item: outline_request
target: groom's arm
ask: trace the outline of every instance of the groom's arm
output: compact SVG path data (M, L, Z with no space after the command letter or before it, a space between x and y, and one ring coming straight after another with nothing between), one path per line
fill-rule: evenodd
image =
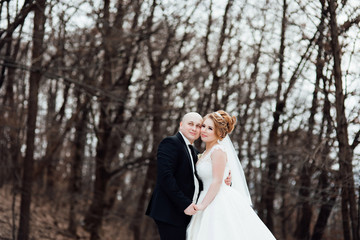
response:
M160 144L158 148L157 158L158 160L157 171L159 182L161 188L175 205L179 210L183 211L189 207L192 203L191 199L185 196L179 187L175 178L174 173L177 166L177 155L179 151L179 147L177 142L168 137L163 140Z

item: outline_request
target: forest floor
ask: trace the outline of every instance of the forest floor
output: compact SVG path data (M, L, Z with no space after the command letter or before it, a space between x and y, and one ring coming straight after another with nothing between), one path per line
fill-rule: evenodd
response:
M90 239L89 233L82 228L79 221L77 229L77 236L71 236L67 230L68 224L68 216L69 208L64 204L54 206L54 203L48 202L36 195L32 200L31 209L30 232L31 230L30 238L31 240L54 239L59 240L82 239ZM13 200L13 195L9 187L2 187L0 190L0 240L8 240L17 239L12 236L17 235L19 221L20 195L17 195L15 202ZM120 239L123 240L132 240L125 224L118 219L108 219L104 221L102 235L101 239L108 240Z

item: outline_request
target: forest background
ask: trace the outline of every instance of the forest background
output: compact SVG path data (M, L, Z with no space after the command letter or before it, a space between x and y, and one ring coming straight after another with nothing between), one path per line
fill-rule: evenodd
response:
M176 133L181 118L186 112L196 111L202 114L222 109L237 117L238 122L231 136L246 174L255 210L279 240L335 239L359 240L360 192L359 164L360 104L360 2L356 0L254 0L194 0L184 1L134 0L102 1L86 0L0 0L0 239L159 239L155 225L144 213L156 178L156 147L163 137ZM204 146L199 141L195 144L202 151Z

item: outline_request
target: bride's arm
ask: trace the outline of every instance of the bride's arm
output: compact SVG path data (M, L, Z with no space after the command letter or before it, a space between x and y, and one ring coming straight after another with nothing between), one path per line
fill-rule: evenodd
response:
M217 194L220 188L223 181L223 177L227 159L226 158L226 153L219 149L215 149L211 155L212 163L212 182L203 200L200 204L196 205L196 209L198 210L202 210L206 208L213 200Z

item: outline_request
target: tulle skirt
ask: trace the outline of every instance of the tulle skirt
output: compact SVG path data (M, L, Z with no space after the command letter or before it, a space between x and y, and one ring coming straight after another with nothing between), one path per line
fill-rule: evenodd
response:
M222 186L215 198L206 209L195 214L192 218L187 230L187 240L269 240L276 240L273 235L248 203L248 200L244 198L235 190L226 185ZM203 190L197 202L201 202L207 192Z

